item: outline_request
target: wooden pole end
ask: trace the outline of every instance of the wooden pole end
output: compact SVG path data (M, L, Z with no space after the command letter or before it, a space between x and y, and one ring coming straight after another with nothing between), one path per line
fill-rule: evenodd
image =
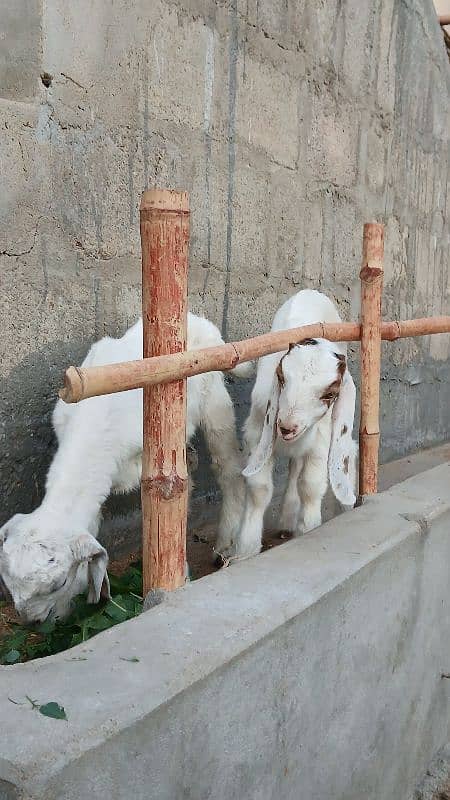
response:
M79 402L83 396L83 382L80 370L73 366L70 366L66 371L64 377L64 387L58 392L60 399L69 404Z
M364 282L370 282L381 276L383 272L384 246L384 225L380 223L365 223L363 235L363 249L362 268L360 274L360 279Z
M171 211L185 213L189 213L189 195L187 191L166 189L152 188L143 192L141 199L140 211L153 210Z

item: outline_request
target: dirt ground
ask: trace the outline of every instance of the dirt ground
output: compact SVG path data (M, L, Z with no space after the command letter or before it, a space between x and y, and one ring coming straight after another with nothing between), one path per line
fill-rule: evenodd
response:
M11 631L11 624L19 621L18 617L11 604L2 602L0 608L0 639Z

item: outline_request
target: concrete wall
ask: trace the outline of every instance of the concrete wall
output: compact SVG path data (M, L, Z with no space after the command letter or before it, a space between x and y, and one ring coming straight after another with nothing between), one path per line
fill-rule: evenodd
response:
M0 797L6 800L19 796L32 800L85 800L90 797L144 800L324 800L409 800L433 753L449 740L450 682L441 676L450 672L450 597L448 589L450 502L450 462L411 479L374 498L370 503L328 523L319 530L175 591L162 605L65 653L35 662L0 669ZM32 710L25 695L41 703L54 700L65 706L68 722L49 719Z
M78 0L3 0L0 45L0 113L2 176L0 239L1 275L0 446L1 522L15 510L28 511L38 500L52 447L49 414L64 365L81 360L90 342L105 333L121 333L140 311L138 204L142 188L155 184L185 188L191 193L192 229L190 284L191 307L210 316L230 339L265 330L280 301L301 287L320 287L334 295L345 317L357 316L362 223L375 218L387 224L385 315L406 316L448 312L448 158L450 69L431 0L285 0L135 0ZM389 344L383 367L383 453L386 458L448 437L450 425L448 398L449 338Z

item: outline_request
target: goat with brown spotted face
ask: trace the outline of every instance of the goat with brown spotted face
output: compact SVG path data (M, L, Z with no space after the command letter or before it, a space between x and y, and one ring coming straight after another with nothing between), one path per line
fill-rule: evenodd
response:
M279 528L299 535L321 525L321 506L329 481L336 498L343 506L353 506L355 502L356 461L356 446L352 438L356 391L347 364L345 343L335 343L322 339L307 339L291 345L287 351L264 356L259 360L250 413L245 425L246 446L249 459L244 474L247 485L247 496L243 524L236 540L225 556L246 556L260 552L264 513L271 500L273 489L272 471L274 456L279 454L289 457L289 475L283 502ZM335 306L323 293L305 289L289 299L276 313L271 331L287 329L318 322L336 323L341 321Z

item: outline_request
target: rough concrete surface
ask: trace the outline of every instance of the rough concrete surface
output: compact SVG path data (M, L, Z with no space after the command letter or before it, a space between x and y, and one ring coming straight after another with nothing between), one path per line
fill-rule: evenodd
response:
M434 756L431 762L428 766L426 772L413 796L412 800L449 800L450 796L450 743L448 743Z
M450 603L448 585L450 502L450 461L380 494L359 509L329 522L319 530L170 593L163 604L65 653L35 662L2 668L0 686L0 780L10 784L9 798L16 789L30 800L83 800L94 796L156 800L191 798L198 800L356 800L409 799L432 756L449 738L450 682L441 676L449 671ZM56 701L65 706L68 722L49 719L32 710L25 695L39 702Z
M120 334L139 314L140 292L138 204L141 191L151 184L188 189L191 197L190 305L219 323L228 339L265 331L279 302L301 287L319 287L333 295L347 319L358 315L362 223L374 219L386 222L385 316L405 317L448 312L448 162L450 69L431 0L285 0L135 0L80 0L76 5L59 0L9 0L3 3L0 45L0 110L2 182L0 205L0 310L2 325L0 372L0 444L1 524L14 510L29 511L42 495L43 477L54 445L48 418L64 366L81 360L91 342L104 333ZM449 437L448 396L449 338L443 336L385 345L382 376L382 457L390 458ZM235 389L243 413L250 389Z

